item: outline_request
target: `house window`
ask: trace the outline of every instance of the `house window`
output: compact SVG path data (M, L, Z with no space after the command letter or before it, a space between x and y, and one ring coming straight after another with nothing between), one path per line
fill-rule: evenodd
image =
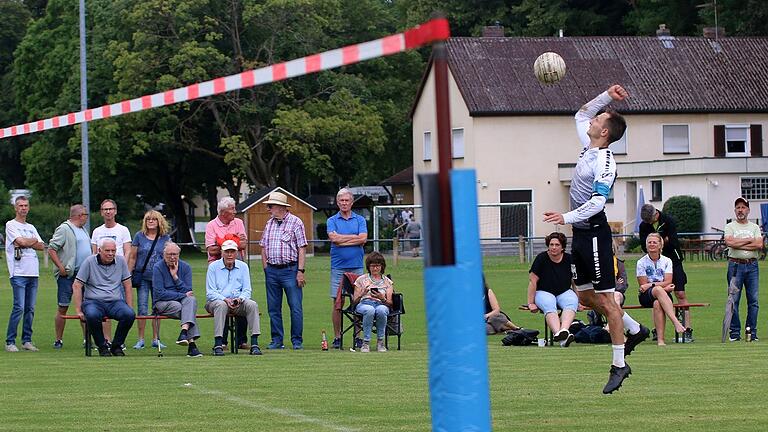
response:
M431 136L431 132L426 131L428 132L424 132L423 143L423 161L432 161L432 151Z
M452 158L457 159L464 158L465 154L464 137L464 128L457 128L452 130Z
M689 153L689 125L663 125L663 153L668 154L678 154L682 153L686 154Z
M726 157L746 157L750 156L749 133L749 125L726 125L725 130L725 141Z
M741 180L741 196L749 200L768 200L768 177L743 177Z
M610 144L609 148L614 154L627 155L627 133L625 132L623 136L618 140Z
M662 199L662 180L652 180L651 183L651 190L652 192L651 201L661 201Z

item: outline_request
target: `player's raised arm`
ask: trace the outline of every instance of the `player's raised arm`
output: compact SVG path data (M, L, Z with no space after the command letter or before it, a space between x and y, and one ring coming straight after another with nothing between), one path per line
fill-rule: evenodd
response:
M613 85L604 92L582 106L576 114L575 119L577 130L577 134L584 148L590 144L590 139L588 135L588 130L592 119L596 116L599 111L609 104L612 100L619 101L623 100L629 96L628 92L620 85Z

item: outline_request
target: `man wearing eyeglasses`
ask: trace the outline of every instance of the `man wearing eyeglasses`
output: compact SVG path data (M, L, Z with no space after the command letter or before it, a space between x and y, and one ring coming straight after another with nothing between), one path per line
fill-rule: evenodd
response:
M131 234L127 227L116 222L117 206L114 200L106 199L101 203L100 212L105 224L94 229L92 233L91 240L92 254L96 254L99 241L105 238L109 238L115 241L117 248L117 255L127 259L131 249Z
M300 218L290 213L290 205L285 194L273 191L265 202L271 218L266 223L260 243L263 269L264 269L268 311L270 316L271 334L272 339L267 349L284 349L284 330L282 316L282 301L284 292L290 310L291 324L291 342L294 350L303 349L303 294L306 250L307 244L304 224Z
M175 344L188 346L188 357L203 357L196 345L196 341L200 336L196 320L197 302L192 289L192 275L191 266L180 259L180 247L175 243L168 240L163 249L163 260L155 263L153 273L153 294L154 306L158 314L175 318L181 320L181 331Z
M62 317L67 314L73 292L72 288L75 277L81 265L92 252L90 245L90 237L84 227L89 215L86 207L80 204L71 206L69 219L57 227L49 243L48 253L54 265L54 273L57 283L58 308L55 320L55 336L54 349L61 349L63 345L63 336L66 320Z

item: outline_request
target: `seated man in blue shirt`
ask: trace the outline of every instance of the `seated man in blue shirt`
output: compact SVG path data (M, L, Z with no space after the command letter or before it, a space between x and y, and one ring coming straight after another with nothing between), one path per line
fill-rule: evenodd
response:
M221 246L222 258L211 262L208 268L206 280L206 293L207 301L205 308L208 312L214 315L214 334L215 340L213 352L213 356L223 356L223 332L227 315L244 316L251 331L251 355L261 355L262 353L258 345L258 337L260 333L259 312L257 303L251 299L251 287L249 269L246 263L237 259L238 244L233 240L227 240Z
M163 260L155 264L153 274L153 295L154 307L157 314L180 319L181 323L181 331L176 343L180 345L188 345L187 357L203 357L195 343L200 336L196 320L197 301L192 290L192 274L191 267L185 262L180 259L180 247L172 241L167 241L163 249Z
M94 341L98 348L100 356L124 356L122 345L135 320L135 315L132 306L131 274L128 270L127 264L124 258L116 255L117 247L113 239L106 237L99 241L97 254L89 256L82 264L73 284L73 300L77 314L86 324L92 333ZM104 316L118 321L118 325L111 347L106 343L102 328L102 320Z

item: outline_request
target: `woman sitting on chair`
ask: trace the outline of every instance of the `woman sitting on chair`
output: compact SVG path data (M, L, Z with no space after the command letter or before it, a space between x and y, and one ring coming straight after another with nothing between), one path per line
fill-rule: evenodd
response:
M529 271L528 300L528 307L532 314L541 310L545 315L545 320L553 335L553 340L560 342L561 347L567 347L573 342L574 336L568 331L578 309L578 296L571 288L572 283L571 256L564 252L567 242L566 236L558 231L547 236L545 240L548 249L536 257ZM558 308L563 311L559 319L557 312Z
M685 328L675 316L671 295L674 289L673 278L673 269L672 260L660 254L664 244L662 237L656 233L650 233L646 240L646 249L648 253L637 262L636 274L639 285L639 301L642 306L648 308L653 308L653 314L657 337L657 345L662 346L666 345L664 339L665 315L672 321L677 332L685 332Z
M393 282L383 274L386 268L386 261L381 253L373 251L365 258L365 265L368 273L358 277L355 283L355 290L352 301L357 305L355 311L362 316L363 342L360 352L370 352L370 343L372 328L375 318L377 334L377 351L386 353L385 338L387 320L392 303L393 287Z

